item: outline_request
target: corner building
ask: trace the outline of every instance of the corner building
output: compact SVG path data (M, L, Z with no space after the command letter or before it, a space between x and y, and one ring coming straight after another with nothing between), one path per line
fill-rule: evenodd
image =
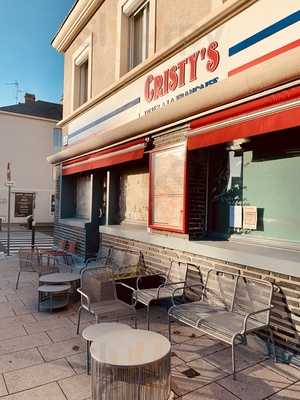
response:
M297 357L300 347L300 303L299 299L300 279L300 186L299 182L300 164L300 63L300 17L299 0L274 1L270 0L147 0L77 0L51 44L65 57L64 116L59 124L64 134L64 149L48 158L57 167L57 177L55 239L77 240L77 253L85 258L97 251L100 243L143 253L146 265L164 271L172 258L191 262L201 266L202 271L216 267L272 281L280 288L275 294L272 326L278 346Z

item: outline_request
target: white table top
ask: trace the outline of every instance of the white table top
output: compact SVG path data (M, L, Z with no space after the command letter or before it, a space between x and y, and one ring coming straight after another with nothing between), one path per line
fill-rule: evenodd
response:
M133 329L129 329L118 332L113 332L104 335L100 338L94 341L91 346L91 356L98 362L121 367L141 366L158 361L167 355L171 349L171 345L168 339L160 334L154 332L143 330Z
M121 323L111 322L113 323L100 323L91 325L85 328L82 333L82 337L86 340L88 341L92 341L96 340L102 336L104 334L121 331L122 330L128 329L132 329L129 325Z
M40 276L39 281L43 283L54 283L52 284L59 283L66 283L75 281L80 280L80 274L76 273L68 272L64 273L53 273Z
M58 293L67 291L71 289L71 286L69 285L43 285L38 288L39 293L40 292L51 293Z

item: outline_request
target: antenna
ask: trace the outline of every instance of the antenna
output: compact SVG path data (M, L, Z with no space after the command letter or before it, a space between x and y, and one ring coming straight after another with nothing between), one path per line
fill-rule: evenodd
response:
M16 79L14 82L6 83L6 85L15 86L16 90L16 95L15 100L16 98L16 104L18 104L19 98L19 94L23 92L23 91L19 89L19 85L20 86L18 81Z

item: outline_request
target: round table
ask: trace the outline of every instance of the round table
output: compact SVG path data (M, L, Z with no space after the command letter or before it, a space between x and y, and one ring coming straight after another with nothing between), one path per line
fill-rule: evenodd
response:
M57 284L70 283L75 282L80 280L80 274L76 273L69 272L63 273L64 272L58 273L60 272L56 273L53 273L40 276L39 281L44 284Z
M165 337L160 334L150 331L131 329L106 334L92 343L90 349L92 360L92 400L98 400L102 399L109 400L113 400L117 398L123 399L140 400L167 400L171 394L170 387L170 364L171 344Z
M50 309L51 313L55 309L64 307L68 305L69 301L69 296L71 287L68 283L68 285L43 285L38 288L38 296L39 294L38 303L38 311L40 311L41 304L46 308Z
M83 339L85 339L87 343L87 373L89 376L90 370L90 346L92 342L102 337L102 335L109 333L116 332L128 329L132 329L130 326L122 323L111 322L111 323L107 322L109 323L100 323L91 325L87 327L82 331L82 335Z

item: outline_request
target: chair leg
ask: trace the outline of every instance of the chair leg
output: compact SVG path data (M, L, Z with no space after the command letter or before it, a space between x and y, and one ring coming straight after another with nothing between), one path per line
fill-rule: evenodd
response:
M271 347L272 347L273 359L275 363L277 362L277 358L275 345L273 332L271 328L271 326L268 326L269 333L270 337Z
M137 328L137 316L135 316L134 319L134 326L136 330Z
M172 343L171 332L171 318L169 314L168 315L168 334L170 343Z
M19 271L17 276L16 287L16 291L18 288L19 280L21 271Z
M233 376L233 380L236 380L236 365L235 348L235 342L236 336L234 336L232 342L232 366Z
M81 315L82 309L83 309L81 305L78 310L78 314L77 329L77 336L79 333L80 325Z
M90 375L90 361L91 363L90 358L90 343L91 345L90 341L87 341L87 375Z
M147 329L150 330L150 304L148 304L147 307Z

